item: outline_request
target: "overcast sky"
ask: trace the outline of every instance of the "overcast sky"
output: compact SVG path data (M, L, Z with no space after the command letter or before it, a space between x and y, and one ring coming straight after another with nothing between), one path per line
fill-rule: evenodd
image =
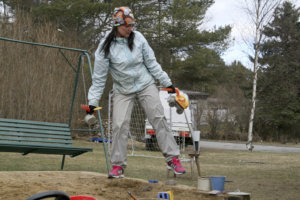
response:
M245 44L244 40L250 40L252 37L250 32L247 36L247 32L246 30L250 23L251 24L246 15L242 9L243 5L241 5L244 0L215 0L215 4L209 8L206 14L206 18L204 28L209 29L214 26L218 26L231 25L232 27L231 39L233 39L229 49L221 56L227 64L231 64L235 59L241 61L247 68L252 69L252 66L248 59L247 52L249 53L249 47ZM298 7L300 7L300 0L289 0Z

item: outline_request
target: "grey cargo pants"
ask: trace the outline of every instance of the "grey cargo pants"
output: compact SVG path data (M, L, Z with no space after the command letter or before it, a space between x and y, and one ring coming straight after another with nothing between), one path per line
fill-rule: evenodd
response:
M127 153L128 137L130 126L130 120L135 98L137 97L147 116L150 123L153 127L155 131L159 147L167 162L175 156L179 156L179 149L167 123L164 113L164 110L160 100L158 90L156 86L152 84L140 92L132 94L126 95L119 94L115 93L113 97L113 134L111 156L111 164L119 166L126 167Z

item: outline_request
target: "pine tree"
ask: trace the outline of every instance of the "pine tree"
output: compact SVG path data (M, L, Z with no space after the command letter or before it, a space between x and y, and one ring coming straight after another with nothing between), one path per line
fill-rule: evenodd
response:
M267 124L277 129L279 136L286 137L290 136L295 138L297 133L296 126L299 126L300 120L300 96L299 92L300 88L300 25L299 21L300 15L300 8L296 9L290 2L284 2L282 6L277 8L274 13L274 20L266 26L263 33L268 39L262 46L261 50L262 56L260 62L265 66L263 69L263 77L260 82L259 105L259 117Z

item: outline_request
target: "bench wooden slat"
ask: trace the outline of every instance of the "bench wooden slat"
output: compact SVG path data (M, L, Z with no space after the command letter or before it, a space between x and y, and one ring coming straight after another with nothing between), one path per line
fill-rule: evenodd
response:
M14 136L25 137L42 138L48 138L49 136L50 135L42 134L33 134L29 133L15 132L8 132L0 131L0 137L3 136ZM61 139L70 140L72 139L72 137L68 135L66 136L55 135L51 135L51 138L57 139Z
M71 129L67 128L56 127L48 126L36 125L24 124L20 124L6 123L0 122L0 127L9 127L26 128L33 129L50 130L55 130L64 131L68 131Z
M5 122L17 124L17 123L19 124L23 124L40 125L48 126L61 127L68 128L69 126L68 124L60 123L43 122L39 121L34 121L22 120L12 119L0 118L0 122Z
M70 140L61 140L47 139L49 138L45 139L41 139L21 137L15 137L5 136L1 136L1 140L15 141L22 142L35 142L52 143L68 144L72 144L72 141Z
M62 148L62 149L66 148L66 149L70 148L74 148L75 149L80 147L74 147L69 144L63 145L65 144L59 144L43 143L35 143L31 142L25 143L13 141L0 141L0 145L10 145L14 146L13 145L21 147L19 146L28 146L39 147L56 148Z
M70 131L63 131L47 130L31 129L18 128L10 127L1 127L0 125L0 131L18 132L29 133L36 133L55 135L70 135Z

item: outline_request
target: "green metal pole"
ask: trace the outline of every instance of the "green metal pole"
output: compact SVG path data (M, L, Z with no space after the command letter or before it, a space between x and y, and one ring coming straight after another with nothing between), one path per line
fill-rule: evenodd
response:
M73 110L74 104L75 99L76 95L77 88L79 75L81 64L81 59L83 54L82 53L79 57L78 65L77 67L75 79L74 84L73 94L72 97L71 108L69 118L69 127L71 127L72 117Z
M78 49L74 48L70 48L59 46L52 45L46 44L37 43L25 41L11 39L9 38L0 37L0 40L2 40L6 41L19 43L32 45L45 47L54 48L68 50L80 52L85 53L88 51L86 50Z
M110 170L108 157L107 152L106 146L105 143L105 139L103 126L101 116L100 110L98 110L97 113L99 121L101 137L103 142L102 142L103 144L105 155L107 168L108 174ZM86 55L89 67L91 78L93 74L93 71L89 55L86 51L84 54ZM108 141L109 143L109 140Z

